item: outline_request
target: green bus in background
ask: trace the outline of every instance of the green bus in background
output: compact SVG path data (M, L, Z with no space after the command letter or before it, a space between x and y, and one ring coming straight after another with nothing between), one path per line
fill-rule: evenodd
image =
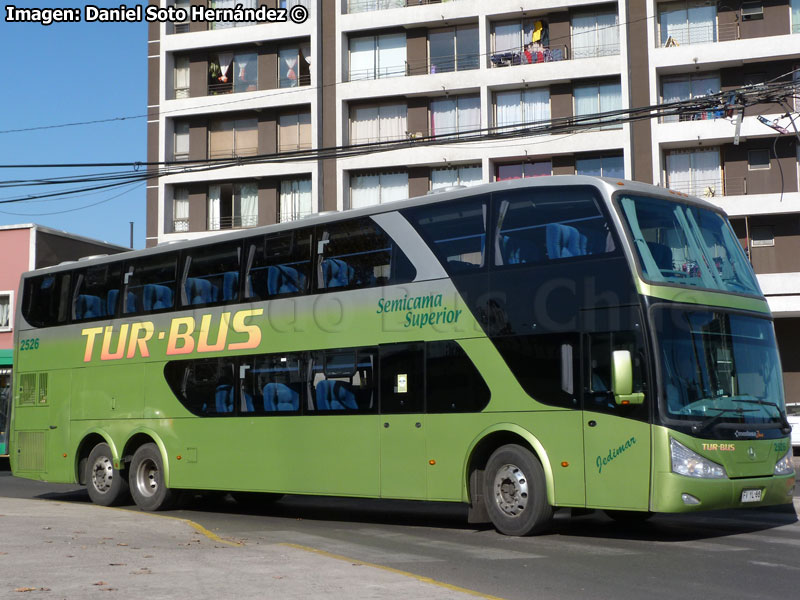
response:
M179 490L223 490L250 501L271 502L285 493L464 502L472 522L491 522L506 535L541 532L557 507L603 509L617 519L642 519L653 514L791 503L794 479L779 360L770 313L751 268L723 212L704 201L644 184L579 176L562 176L502 182L108 257L98 257L24 274L16 324L14 397L11 430L11 465L15 476L85 484L93 501L107 506L125 501L128 494L145 511L169 508Z

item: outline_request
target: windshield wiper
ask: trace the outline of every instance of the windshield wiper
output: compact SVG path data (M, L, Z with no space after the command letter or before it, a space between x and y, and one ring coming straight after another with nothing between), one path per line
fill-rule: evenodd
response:
M777 403L755 398L746 398L731 396L730 399L735 402L751 404L756 404L762 406L770 406L776 409L782 425L781 432L785 434L791 433L792 428L785 413L781 411L780 407Z
M726 413L733 413L737 415L741 415L747 412L757 412L757 410L747 410L740 408L719 408L717 414L710 417L705 420L691 426L692 433L696 435L703 433L719 422Z

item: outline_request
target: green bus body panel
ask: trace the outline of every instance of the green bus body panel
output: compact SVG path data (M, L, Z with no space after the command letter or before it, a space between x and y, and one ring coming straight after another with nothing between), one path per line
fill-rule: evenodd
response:
M656 285L647 283L636 276L635 280L638 292L642 295L678 303L693 304L704 306L711 306L756 312L769 315L770 309L765 299L748 296L710 291L685 287Z
M654 427L654 450L652 476L653 489L651 510L658 512L681 512L768 505L787 504L792 502L791 492L795 484L795 475L773 476L774 466L786 453L790 447L788 439L770 440L740 440L734 441L704 440L681 434L663 427ZM729 479L704 479L682 476L671 472L670 437L698 454L725 467ZM758 503L741 503L741 492L747 489L762 489L762 501ZM700 505L686 505L681 499L685 492L700 500Z
M21 340L34 335L41 340L36 350L17 353L17 375L48 373L50 393L46 403L22 407L15 389L13 443L28 432L44 442L44 462L36 469L20 470L20 455L11 453L12 469L20 476L67 482L76 482L77 451L85 437L96 432L109 442L117 465L130 439L141 433L155 440L163 454L167 485L173 488L265 491L308 494L469 501L468 472L472 453L486 436L513 434L526 441L543 462L549 502L558 506L689 511L680 498L683 491L703 498L702 508L737 506L737 494L757 477L766 491L764 504L786 502L787 479L765 475L780 457L764 440L752 442L763 462L757 465L742 460L739 450L722 459L730 476L746 478L727 481L688 481L669 472L669 434L697 452L699 441L626 418L547 406L527 396L448 279L403 285L145 316L111 322L95 322L17 333ZM164 365L171 360L361 346L456 339L482 374L491 392L490 404L480 413L407 415L339 415L196 417L180 404L164 379ZM680 296L681 300L760 310L764 301L723 294L678 290L694 296ZM392 312L385 301L407 297L432 297L431 306ZM674 294L673 288L649 286L648 295Z

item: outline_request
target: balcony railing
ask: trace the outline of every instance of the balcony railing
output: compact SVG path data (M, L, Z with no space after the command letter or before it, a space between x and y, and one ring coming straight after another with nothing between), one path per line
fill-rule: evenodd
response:
M725 111L721 110L706 110L704 111L685 111L678 115L678 114L661 117L661 123L672 123L690 121L713 120L725 117Z
M529 47L522 47L493 53L489 56L488 67L494 68L528 64L534 64L566 60L569 58L567 45L559 45L555 46L541 47L535 50Z
M377 11L390 9L432 4L437 4L445 2L455 1L457 0L348 0L347 10L348 14Z
M189 219L179 219L177 218L173 220L173 232L177 233L182 232L189 232Z
M664 186L672 190L703 198L711 198L725 195L726 192L722 176L710 178L691 179L687 181L671 181Z
M243 216L225 216L217 218L210 218L208 222L208 230L212 231L217 230L226 229L245 228L256 227L258 224L258 217L255 215L247 215Z
M386 78L407 76L409 73L409 63L405 60L402 65L395 65L384 67L376 67L365 69L350 70L348 80L353 81L369 80Z

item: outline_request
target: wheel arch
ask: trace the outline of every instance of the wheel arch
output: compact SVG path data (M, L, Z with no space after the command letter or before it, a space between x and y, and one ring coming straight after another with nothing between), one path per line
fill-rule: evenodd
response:
M140 427L133 431L125 443L121 458L126 464L130 464L132 458L137 449L148 443L153 443L157 446L162 458L165 485L169 486L170 465L166 448L164 443L160 436L153 430L145 427Z
M75 480L81 485L86 485L85 474L85 462L88 458L92 450L97 444L106 443L110 449L115 468L119 468L120 463L118 450L116 444L107 432L98 428L93 428L85 432L76 449L74 469L75 471Z
M510 423L499 423L483 431L474 439L469 448L463 469L462 478L463 485L462 496L470 505L470 522L483 522L488 520L482 493L483 487L483 474L490 456L496 449L507 444L516 444L529 450L540 462L545 474L547 499L550 506L554 505L555 498L553 473L547 453L544 447L537 437L529 431L517 425Z

